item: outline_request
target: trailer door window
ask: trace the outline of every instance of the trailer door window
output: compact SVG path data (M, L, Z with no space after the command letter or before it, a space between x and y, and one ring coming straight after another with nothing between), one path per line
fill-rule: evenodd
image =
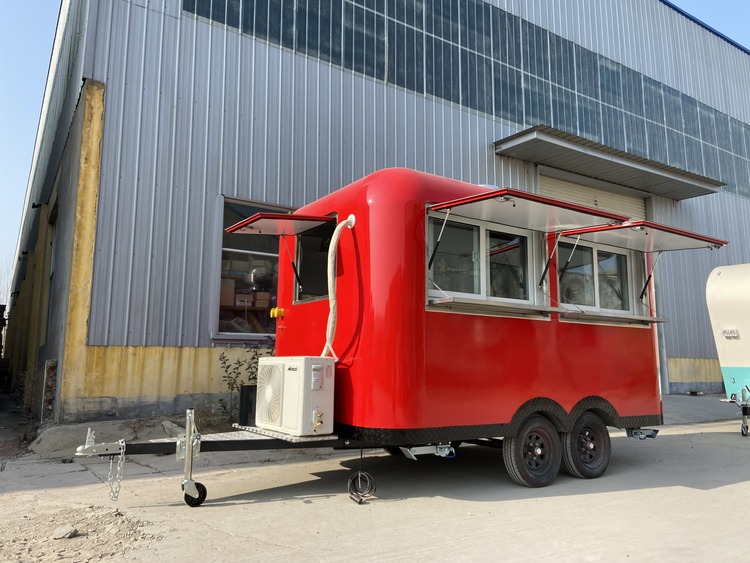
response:
M335 222L329 222L304 232L297 237L297 254L296 267L298 272L297 289L295 296L298 301L328 297L327 278L327 265L328 251L335 228Z
M431 270L431 279L436 286L443 291L471 294L480 294L480 282L478 254L479 246L479 230L477 226L447 221L444 225L442 220L432 219L431 249L434 254Z
M595 247L565 243L560 243L558 255L558 272L560 303L582 306L624 311L630 310L630 291L628 269L628 256Z

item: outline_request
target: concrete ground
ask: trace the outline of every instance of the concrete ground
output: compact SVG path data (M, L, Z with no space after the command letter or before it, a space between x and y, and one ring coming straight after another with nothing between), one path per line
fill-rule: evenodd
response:
M377 494L362 506L351 501L346 491L347 478L360 467L357 453L323 450L219 453L203 454L196 464L196 478L208 487L208 498L199 509L185 506L180 489L182 466L172 455L133 456L126 462L119 501L111 502L106 484L109 461L97 459L42 459L37 453L0 461L0 560L31 561L76 560L181 561L187 556L207 561L529 561L728 561L747 557L745 514L750 498L750 438L741 437L738 409L714 396L665 396L665 424L656 440L629 440L622 431L612 431L612 460L604 477L586 482L561 473L555 483L543 489L528 489L514 484L504 470L500 450L462 445L455 460L424 456L415 462L378 451L367 452L361 466L377 480ZM18 413L6 413L7 402L0 396L0 444L9 436ZM53 540L52 533L65 523L78 528L76 537ZM75 429L83 443L86 427ZM54 442L62 444L66 438L59 432Z

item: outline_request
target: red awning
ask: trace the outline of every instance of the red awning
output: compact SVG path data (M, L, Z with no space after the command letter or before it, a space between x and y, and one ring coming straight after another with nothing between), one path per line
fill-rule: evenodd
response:
M525 192L505 188L490 191L454 200L433 204L427 208L433 211L450 211L454 215L548 233L591 226L626 222L628 217L557 200Z
M563 231L562 235L568 237L579 237L584 241L603 244L643 252L655 252L707 248L717 248L727 245L725 241L647 221L633 221L621 224L575 229Z
M227 233L241 234L280 235L297 235L329 222L335 221L335 217L272 213L258 213L225 229Z

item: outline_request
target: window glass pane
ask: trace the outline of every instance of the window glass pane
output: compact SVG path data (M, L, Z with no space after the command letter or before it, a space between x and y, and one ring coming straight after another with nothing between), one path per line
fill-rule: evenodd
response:
M507 233L489 232L488 237L487 252L489 265L488 272L488 292L489 296L524 300L528 300L527 249L527 241L526 237Z
M431 280L437 287L444 291L448 291L479 294L480 288L479 265L477 258L479 244L478 227L460 224L448 221L445 225L440 242L435 253L430 271ZM442 220L431 219L432 237L431 252L433 252L443 224Z
M621 65L611 60L604 57L599 57L599 73L601 100L606 103L617 107L621 107L623 103L622 90Z
M226 0L213 0L212 4L211 13L210 19L218 23L223 24L225 23L226 5Z
M625 126L625 133L626 151L641 157L647 157L648 155L645 127L645 121L641 118L627 113L624 114Z
M665 124L662 84L654 80L644 76L643 81L644 103L645 117L657 123L661 124Z
M282 45L290 49L294 49L295 25L295 11L294 0L284 0L282 9L281 40Z
M222 239L221 281L218 329L221 333L263 334L275 332L275 320L270 318L269 311L275 305L276 297L278 257L278 238L273 236L230 234L224 232ZM247 217L269 209L248 204L227 200L224 205L224 229Z
M255 25L255 36L264 39L268 39L268 0L256 0Z
M549 79L548 34L546 30L535 25L523 19L521 25L524 40L522 50L523 70L539 78Z
M575 49L576 87L578 93L597 99L599 98L599 88L598 55L580 46L576 45Z
M577 131L577 116L576 97L574 93L568 90L553 85L551 88L552 94L552 125L557 128L575 134Z
M243 0L227 0L227 5L226 22L227 26L237 29L241 28L240 27L240 7Z
M717 111L714 111L717 139L717 145L721 148L727 151L732 151L731 138L731 131L729 122L729 118L727 115Z
M306 54L317 57L319 54L319 3L315 2L309 1L307 7L307 47Z
M550 88L549 83L524 73L523 78L524 109L525 111L525 122L527 126L531 126L539 124L550 124L551 105Z
M195 13L199 16L204 17L208 19L211 15L211 0L196 0L196 9Z
M626 150L623 112L615 108L603 104L601 105L602 115L602 142L606 145L621 150Z
M328 251L335 227L334 223L330 222L305 232L297 237L297 269L299 276L296 295L298 300L303 300L324 297L328 296L327 281L327 263Z
M643 97L642 74L621 65L620 71L623 91L623 106L625 110L639 116L644 116L643 101Z
M282 32L281 28L282 8L282 0L270 0L269 5L269 11L268 16L269 20L268 27L268 40L276 44L282 44L281 41Z
M666 136L666 130L664 126L654 123L650 121L646 121L646 130L648 146L648 158L663 163L667 163Z
M684 130L684 125L682 113L681 93L667 86L663 86L663 90L665 117L666 125L675 130L681 132Z
M555 84L562 86L571 90L575 88L575 77L574 54L573 43L554 34L550 34L551 81Z
M494 104L495 116L506 119L514 123L523 123L523 93L521 75L519 71L502 64L495 63L494 68Z
M608 252L598 249L597 254L599 285L599 305L601 308L621 310L629 310L629 295L627 265L627 256Z
M696 100L683 94L681 96L681 107L685 134L686 133L696 138L700 138L700 130L698 108Z
M730 124L732 147L732 151L733 153L742 157L746 157L746 152L743 133L742 124L741 122L734 118L729 118Z
M600 104L594 100L580 95L577 97L578 103L577 111L578 113L578 134L591 140L601 142L602 136Z
M242 32L247 34L254 35L255 4L255 0L244 0L242 7L241 20L242 18Z
M558 253L558 274L560 299L561 303L589 306L595 306L594 292L593 249L564 243L560 243Z

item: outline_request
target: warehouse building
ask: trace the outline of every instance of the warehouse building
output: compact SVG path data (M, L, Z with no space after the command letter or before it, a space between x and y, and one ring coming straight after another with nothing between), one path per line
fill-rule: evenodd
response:
M278 241L224 234L224 228L259 210L290 211L384 167L406 167L479 184L514 188L699 232L731 242L726 249L663 254L655 273L658 313L671 322L659 325L660 374L663 392L722 391L721 377L705 304L705 281L713 267L750 260L750 52L663 0L243 0L62 0L25 205L10 303L7 349L15 389L25 386L30 407L61 421L180 413L198 398L222 393L219 355L271 334Z

